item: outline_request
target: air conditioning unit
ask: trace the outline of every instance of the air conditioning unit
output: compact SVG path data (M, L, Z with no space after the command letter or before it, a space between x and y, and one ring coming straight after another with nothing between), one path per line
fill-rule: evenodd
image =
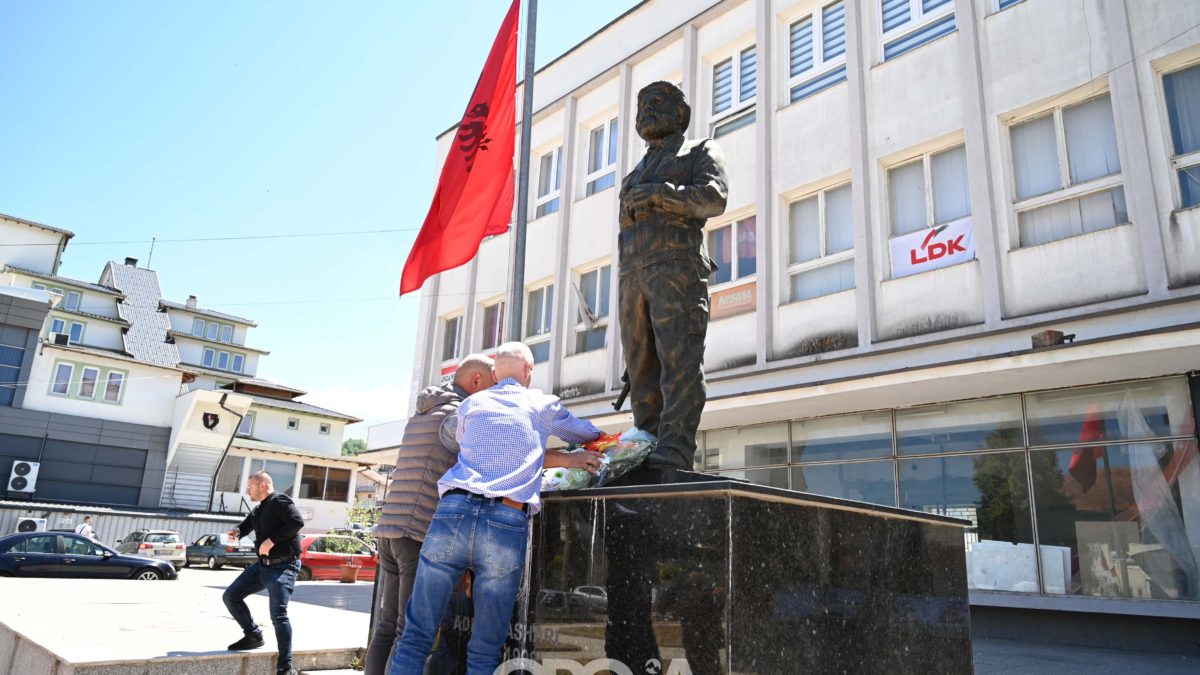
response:
M34 493L40 466L40 462L18 460L13 463L11 472L7 484L7 491L12 492Z
M47 518L42 518L23 517L18 520L16 528L16 533L33 532L47 531Z
M64 346L69 345L70 339L69 334L51 332L48 337L49 341L51 344Z

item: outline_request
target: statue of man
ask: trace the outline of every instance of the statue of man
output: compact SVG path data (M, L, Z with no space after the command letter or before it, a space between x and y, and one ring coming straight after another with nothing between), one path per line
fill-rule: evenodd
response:
M624 180L620 190L619 301L621 340L630 382L630 396L635 425L658 436L658 448L646 461L651 467L689 469L693 466L696 432L706 398L703 364L704 344L709 316L708 277L716 268L705 247L704 223L725 211L728 193L724 158L714 140L684 141L691 111L683 92L671 83L657 81L639 91L635 131L650 145L644 157Z

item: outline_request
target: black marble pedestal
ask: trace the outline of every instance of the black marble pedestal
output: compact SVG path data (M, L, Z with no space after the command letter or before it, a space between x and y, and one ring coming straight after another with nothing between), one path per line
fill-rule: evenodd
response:
M573 661L566 671L597 672L591 662L606 658L621 662L632 673L767 673L971 673L972 661L963 538L965 521L728 480L593 489L544 496L544 508L535 520L527 589L519 599L516 638L509 656L526 656L548 665L554 660Z

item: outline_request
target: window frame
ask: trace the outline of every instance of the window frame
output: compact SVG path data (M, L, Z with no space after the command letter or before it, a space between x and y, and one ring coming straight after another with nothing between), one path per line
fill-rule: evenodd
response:
M1163 126L1164 142L1172 173L1171 180L1174 210L1183 210L1200 208L1200 203L1185 207L1179 174L1185 171L1200 183L1200 149L1180 155L1176 153L1172 129L1172 113L1166 96L1166 77L1173 74L1200 67L1200 59L1193 59L1180 63L1174 63L1156 72L1158 94L1162 103L1161 122Z
M75 321L69 321L67 327L66 325L69 344L83 344L87 324L85 322ZM76 326L79 328L79 335L77 339L74 335Z
M243 435L252 436L254 425L256 418L256 411L250 410L242 418L234 435ZM247 430L243 431L243 426L247 426Z
M191 336L197 338L204 339L206 334L207 322L203 319L194 316Z
M957 140L949 144L943 144L931 149L884 166L885 206L887 210L887 239L889 240L956 221L973 215L973 210L962 216L940 222L936 220L936 199L934 193L933 158L961 147L965 156L965 140ZM892 187L891 172L918 162L924 163L922 168L925 211L925 226L909 232L901 233L897 231L892 205ZM964 178L969 192L970 186L969 168L965 161L963 167L967 167L968 173ZM968 191L968 204L971 196Z
M1015 243L1014 249L1024 249L1081 236L1087 232L1036 244L1026 244L1022 242L1020 218L1022 214L1057 204L1080 200L1086 197L1125 187L1124 175L1126 170L1125 151L1121 137L1117 130L1116 110L1112 103L1111 90L1107 88L1100 92L1091 92L1082 98L1060 99L1031 113L1014 117L1005 123L1005 132L1007 143L1007 179L1013 230L1012 239ZM1064 117L1064 110L1086 104L1102 97L1107 98L1113 117L1113 129L1120 167L1117 172L1073 184L1070 173L1071 169ZM1058 163L1060 185L1058 189L1023 198L1019 198L1016 172L1017 158L1013 142L1013 129L1036 121L1052 115L1055 137L1056 159ZM1115 223L1110 229L1131 224L1128 211L1128 195L1126 195L1127 219L1125 223Z
M67 290L64 295L64 298L62 304L65 309L71 311L81 311L83 295L80 291ZM72 298L74 298L74 302L72 302Z
M104 388L101 400L105 403L119 405L122 403L125 390L125 384L127 380L127 373L117 370L106 370L104 377ZM117 379L117 392L115 398L109 398L109 388L112 386L114 375Z
M461 312L441 317L439 321L440 329L439 363L444 364L456 363L462 356L462 337L464 322L464 316ZM455 333L453 354L448 357L445 352L446 337L449 329L449 325L453 320Z
M585 166L585 182L584 199L616 186L616 170L620 130L619 115L614 115L598 125L589 125L587 136L587 152L584 156ZM591 167L596 132L600 132L600 137L599 145L602 149L601 167L593 171ZM608 178L611 174L613 181L611 185L597 186L600 181Z
M538 153L537 176L534 193L532 221L561 211L561 205L563 170L562 162L564 153L564 145L560 144L546 152ZM545 195L538 194L541 188L542 170L542 160L550 156L552 180Z
M68 398L72 398L72 391L74 388L74 376L76 367L73 362L54 362L48 395ZM66 391L60 392L56 391L57 385L65 380L60 379L60 369L64 367L68 369L65 381L65 387Z
M319 434L324 435L330 435L332 427L331 423L325 422L320 422L319 425Z
M481 337L481 350L486 351L495 349L504 342L505 332L505 322L507 318L507 303L505 299L501 298L488 303L481 303L479 318ZM493 310L498 312L494 335L488 336L487 331L488 323L487 318L488 312ZM491 343L488 342L491 337Z
M526 287L524 320L522 328L522 339L531 349L550 342L553 333L554 305L554 282L550 281ZM529 333L530 323L535 314L531 296L536 293L540 293L539 305L541 320L536 332ZM547 360L538 361L535 355L535 363L543 363ZM548 344L546 348L548 354L550 346Z
M234 326L227 324L220 324L220 341L225 343L232 344L234 335ZM228 339L226 339L226 332L228 332Z
M759 87L758 74L757 39L744 40L718 52L710 59L709 76L709 95L710 103L708 107L710 127L710 131L729 119L755 107ZM716 108L716 78L717 68L725 64L728 61L732 70L731 79L731 100L729 108L718 112ZM755 54L754 73L755 86L754 93L748 98L742 98L743 79L742 68L742 57L747 52Z
M923 0L908 0L909 8L909 19L902 23L888 30L884 30L883 0L876 0L874 4L877 20L876 24L879 28L879 63L896 59L943 36L933 38L889 57L885 56L888 43L898 38L919 32L930 25L945 18L945 16L954 14L955 0L948 0L941 5L928 11L923 9ZM956 17L954 30L958 30Z
M724 228L731 228L731 271L729 280L713 284L711 276L708 287L709 293L736 286L756 279L758 266L757 253L757 239L759 232L757 225L757 213L749 212L733 218L704 228L703 232L705 246L707 250L710 235ZM744 223L751 220L755 222L756 249L755 256L755 272L739 276L739 258L737 254L738 240L738 229ZM709 256L712 257L712 251L708 250Z
M79 382L76 394L76 398L87 400L95 400L97 392L100 388L101 380L101 368L94 366L89 366L85 365L80 367L80 375ZM92 392L90 396L84 395L83 390L84 384L87 379L87 375L89 371L93 372L92 381Z
M213 348L205 347L202 352L201 366L209 368L216 368L216 355L217 351Z
M828 185L787 200L784 210L788 215L786 234L788 238L787 256L784 268L785 284L788 291L788 303L801 302L827 296L833 293L800 299L792 297L792 278L801 274L854 259L855 255L853 211L851 213L851 246L847 250L828 253L828 222L826 204L826 194L846 187L851 190L851 199L853 204L853 180L845 180ZM792 205L812 198L817 198L817 215L819 223L819 254L816 258L799 262L792 262L790 258L793 233L793 224L791 220L791 209ZM835 293L855 289L855 286Z
M300 418L288 417L286 424L286 430L296 431L300 430Z
M605 289L601 283L606 277L602 270L608 269L608 281L611 286L611 261L606 261L578 269L574 283L578 292L575 298L576 302L587 302L589 307L596 316L595 324L590 326L582 310L582 306L576 306L577 321L574 326L575 341L573 354L581 354L608 349L607 332L613 307L612 303L611 288ZM597 329L602 329L606 332L603 346L591 349L581 350L579 342L581 335ZM583 278L591 273L596 275L595 297L590 299L584 296L583 285ZM604 314L595 313L606 290L609 296L608 306L604 310ZM597 306L594 310L593 303Z
M845 32L843 38L845 42L842 53L829 60L825 59L824 53L825 31L825 9L841 3L843 10L843 30L847 32L846 2L851 0L834 0L830 2L824 2L803 13L794 16L785 22L785 27L787 56L784 60L788 74L786 82L786 106L796 103L845 81L847 76L845 69L840 79L832 80L798 98L795 92L805 85L814 83L830 75L839 68L845 68L847 64L848 36ZM813 55L812 67L793 75L791 57L793 27L806 20L812 20L812 33Z

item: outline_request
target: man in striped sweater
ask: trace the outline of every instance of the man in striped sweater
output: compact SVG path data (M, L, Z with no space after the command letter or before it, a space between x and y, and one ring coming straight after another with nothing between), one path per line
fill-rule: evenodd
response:
M404 630L404 611L413 587L420 549L439 501L437 482L457 460L458 445L455 439L458 407L464 398L495 385L492 359L482 354L471 354L460 361L452 385L426 387L418 397L415 411L406 425L395 469L386 495L382 513L374 532L379 550L377 623L366 653L365 675L382 675L386 672L395 643Z

